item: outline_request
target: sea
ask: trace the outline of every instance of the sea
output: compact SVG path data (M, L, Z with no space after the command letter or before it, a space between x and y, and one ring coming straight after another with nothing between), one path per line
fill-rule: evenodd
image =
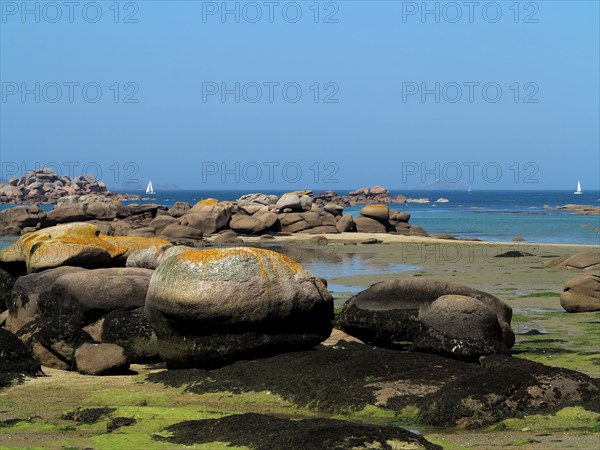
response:
M393 196L401 194L409 198L429 198L431 203L411 203L390 205L391 208L411 213L410 223L421 226L430 233L445 233L454 234L459 238L475 238L488 241L509 242L515 237L521 237L532 243L550 243L600 245L600 233L593 228L600 228L600 215L579 215L572 211L554 209L556 206L570 204L600 205L600 191L587 191L580 195L574 195L572 191L531 190L403 190L389 192ZM245 194L262 191L218 190L171 190L159 192L150 196L142 193L142 200L136 200L135 203L159 203L170 207L177 201L193 203L206 198L214 198L224 201L233 201ZM362 206L346 207L344 212L349 212L357 216ZM266 193L280 195L286 191L263 191ZM448 199L448 203L435 203L440 198ZM341 195L347 195L348 191L336 190ZM52 209L52 205L41 205L46 210ZM6 209L10 205L1 205L0 209Z

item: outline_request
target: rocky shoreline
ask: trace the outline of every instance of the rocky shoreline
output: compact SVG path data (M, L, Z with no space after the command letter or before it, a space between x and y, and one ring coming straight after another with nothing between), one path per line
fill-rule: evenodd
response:
M41 168L28 173L21 178L13 177L5 184L0 184L0 204L52 204L64 197L76 195L80 196L94 194L117 199L139 199L140 195L130 194L119 194L109 191L104 182L98 181L91 173L85 176L77 176L72 179L68 176L59 176L50 168Z
M228 232L230 241L240 235L249 236L276 233L325 234L349 232L384 233L418 236L427 236L427 232L420 227L409 224L410 213L392 210L384 203L369 203L362 208L358 217L345 213L343 207L336 203L318 203L323 198L313 196L311 191L295 191L278 196L263 194L252 194L244 195L234 202L219 201L215 199L204 199L194 205L178 201L172 208L156 204L125 204L110 196L92 194L83 196L72 195L60 198L52 211L46 213L37 205L15 207L0 212L0 235L21 235L59 224L78 222L89 222L99 227L103 234L117 236L158 237L174 242L193 242L216 233Z

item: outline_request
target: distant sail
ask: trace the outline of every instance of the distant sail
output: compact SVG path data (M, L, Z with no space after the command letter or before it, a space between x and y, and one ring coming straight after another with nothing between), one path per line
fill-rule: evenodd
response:
M582 194L581 185L580 181L578 180L577 186L577 190L573 193L577 195L578 195Z
M155 194L155 191L153 189L152 181L149 181L148 186L147 184L146 194Z

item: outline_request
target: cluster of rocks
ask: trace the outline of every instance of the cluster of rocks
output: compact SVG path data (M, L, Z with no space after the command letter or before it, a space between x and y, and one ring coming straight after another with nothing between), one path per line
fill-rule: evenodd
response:
M169 367L218 367L234 361L311 348L325 340L331 333L333 317L333 301L322 280L312 275L290 258L272 251L248 248L198 250L187 247L177 247L155 238L117 238L100 235L98 228L85 222L52 227L27 235L0 254L1 276L4 303L0 307L0 323L22 340L43 366L97 375L123 373L131 363L166 361ZM17 258L24 259L28 274L22 275L15 264ZM113 267L117 258L121 258L125 267Z
M314 194L314 202L320 205L324 205L330 203L336 204L342 206L351 206L363 204L381 203L386 204L402 204L406 203L407 198L402 195L391 196L388 189L380 186L374 186L370 188L362 188L352 191L346 196L340 195L333 191L329 191L322 193Z
M0 184L0 203L7 204L26 204L55 203L61 198L66 196L96 194L118 198L139 198L139 196L123 194L116 194L108 190L104 182L98 181L91 173L85 176L77 176L72 179L68 176L59 176L51 168L41 168L28 173L22 177L13 177L4 185Z
M310 191L297 191L278 196L262 194L245 195L234 202L219 201L215 199L204 199L193 205L179 201L171 208L154 204L137 205L133 204L126 205L110 197L94 195L84 196L71 196L60 199L54 209L46 214L38 205L14 207L0 212L0 235L19 235L58 224L86 221L98 226L106 235L148 237L158 236L173 242L197 241L205 236L228 230L241 235L257 235L269 233L290 233L317 234L351 232L388 233L423 236L428 235L423 229L409 224L410 214L389 209L386 204L371 204L364 207L356 219L349 213L344 213L343 207L335 203L327 203L321 206L316 202ZM236 243L236 235L229 233L227 240Z
M391 349L407 349L438 354L464 360L477 360L481 355L506 354L516 341L511 326L512 310L506 303L492 295L466 286L429 280L395 280L378 283L356 295L346 302L338 318L337 327L368 344Z
M600 206L589 205L571 204L568 204L556 207L557 210L566 210L573 211L579 215L600 215Z

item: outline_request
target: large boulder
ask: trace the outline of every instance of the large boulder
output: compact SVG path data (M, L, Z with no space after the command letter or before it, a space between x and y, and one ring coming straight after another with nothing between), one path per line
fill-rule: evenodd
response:
M463 360L478 361L480 356L492 354L509 353L502 339L502 331L495 313L485 304L474 298L458 295L445 295L434 301L431 305L422 307L419 313L419 320L422 324L424 329L412 346L412 350L435 353Z
M363 207L360 212L362 216L371 218L383 223L387 222L389 218L390 212L389 207L384 204L371 204Z
M127 310L139 308L144 306L147 291L153 271L148 269L134 268L106 268L68 273L59 277L48 290L41 292L38 301L38 306L43 316L48 317L54 317L67 316L71 322L80 326L84 326L94 322L104 315L115 310Z
M351 232L356 230L356 228L352 214L348 213L341 216L336 223L336 227L337 231L341 233L346 232Z
M165 227L160 234L161 237L167 240L172 241L176 241L183 240L187 241L198 240L202 239L203 235L202 231L195 228L189 226L185 226L175 223L173 223Z
M204 234L212 234L226 227L232 214L232 207L231 203L225 202L220 202L215 199L206 199L200 201L190 209L188 213L183 216L180 220L180 224L189 226L199 230Z
M290 209L293 211L303 211L301 199L296 193L284 193L279 199L276 203L275 207L282 211L285 209Z
M600 311L600 278L599 274L585 273L566 281L563 292L560 297L561 306L568 312L583 312Z
M115 344L99 343L84 343L76 349L74 356L77 372L88 375L110 375L126 373L129 367L129 364L123 348Z
M39 318L40 314L38 303L40 293L49 290L53 283L60 277L66 274L84 271L86 270L82 268L65 266L49 270L20 277L16 280L7 303L9 314L7 321L7 328L14 333L30 322Z
M167 226L179 222L176 218L169 215L160 215L155 218L150 222L149 227L154 229L156 234L160 234Z
M281 230L285 232L294 233L306 230L324 225L324 224L319 213L311 211L307 212L297 213L286 213L278 214L278 218L281 226ZM333 224L335 227L335 219Z
M419 317L419 310L430 305L441 296L448 295L460 295L473 298L481 302L495 314L502 331L502 340L509 349L514 345L514 334L510 326L513 311L508 305L493 295L462 285L431 280L411 280L396 280L380 282L361 292L346 302L338 318L338 326L347 333L358 338L367 343L390 348L402 347L405 342L412 342L423 332L423 325Z
M548 263L549 266L554 269L576 269L590 271L596 271L600 270L600 251L591 251L563 257L555 258Z
M259 357L280 352L311 348L327 338L332 330L333 308L332 298L322 281L314 276L288 257L271 251L251 248L192 250L163 260L152 277L146 300L146 313L159 339L159 353L170 368L195 367L211 368L224 365L239 359Z
M386 225L379 221L369 217L359 216L353 219L357 232L368 233L386 233L387 231Z
M238 233L247 234L258 234L264 231L269 228L268 223L265 222L256 217L243 214L234 214L231 219L229 225L232 230Z

